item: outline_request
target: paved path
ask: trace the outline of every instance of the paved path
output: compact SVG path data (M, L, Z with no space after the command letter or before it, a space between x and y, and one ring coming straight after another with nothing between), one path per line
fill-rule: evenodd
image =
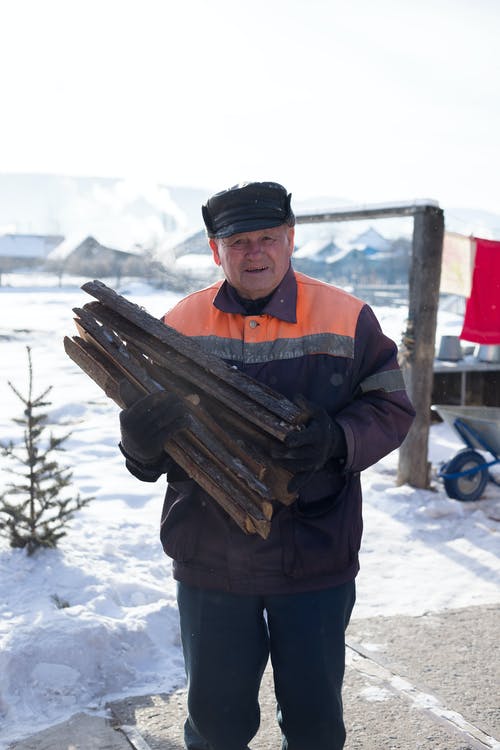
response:
M352 621L348 631L347 667L344 691L345 716L348 735L345 750L500 750L500 606L490 605L429 614L421 617L379 617ZM185 714L185 691L179 691L169 695L147 695L110 703L112 722L79 713L69 721L11 746L13 750L132 750L183 750L182 727ZM251 744L251 750L280 750L280 737L276 722L271 672L267 669L261 691L262 722L260 730Z

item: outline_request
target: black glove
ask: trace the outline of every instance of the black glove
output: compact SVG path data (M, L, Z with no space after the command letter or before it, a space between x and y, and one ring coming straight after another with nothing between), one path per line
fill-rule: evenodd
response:
M142 398L129 407L120 412L121 446L125 455L140 463L147 464L154 464L161 460L164 453L163 447L166 441L188 425L188 412L182 400L175 395L162 391L157 391Z
M343 459L347 454L347 446L344 432L341 426L323 409L309 404L299 397L301 405L310 408L311 418L303 429L291 432L285 438L284 446L276 448L273 455L281 466L295 475L289 484L289 490L293 492L306 483L312 474L320 469L332 458Z

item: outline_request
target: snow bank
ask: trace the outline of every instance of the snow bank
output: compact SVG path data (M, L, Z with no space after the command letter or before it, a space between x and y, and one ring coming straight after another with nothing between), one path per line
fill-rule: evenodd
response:
M75 334L72 309L91 300L78 288L79 281L60 288L48 278L10 276L10 287L0 289L0 343L3 349L0 383L3 407L0 417L1 439L19 440L19 431L12 418L20 415L20 403L6 383L10 379L22 393L27 383L26 344L32 347L35 393L52 384L50 418L71 434L58 461L73 468L75 490L95 499L76 516L58 548L27 557L23 551L10 549L6 540L0 540L0 750L4 750L9 741L67 718L81 709L102 712L108 699L175 689L184 679L175 594L170 564L159 544L159 522L164 484L142 484L127 474L118 450L118 410L63 352L62 336ZM433 492L395 486L397 453L392 454L363 474L365 531L354 617L401 614L416 615L426 611L499 601L497 542L500 513L500 489L491 485L482 501L466 504L448 499L437 482ZM174 294L152 291L147 285L125 284L120 291L158 317L177 299ZM431 429L430 456L435 468L462 446L446 424ZM404 327L405 309L383 308L376 311L387 333L398 340ZM440 322L448 334L459 323L451 314ZM12 478L2 472L2 484ZM6 461L0 458L0 472Z

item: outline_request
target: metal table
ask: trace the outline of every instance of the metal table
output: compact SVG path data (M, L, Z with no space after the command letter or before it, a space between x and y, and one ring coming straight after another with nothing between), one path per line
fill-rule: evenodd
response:
M481 361L474 355L468 355L457 361L448 361L435 359L433 369L436 374L445 374L460 373L461 377L460 396L460 405L466 405L466 399L467 374L473 372L496 372L500 371L500 362L491 363Z

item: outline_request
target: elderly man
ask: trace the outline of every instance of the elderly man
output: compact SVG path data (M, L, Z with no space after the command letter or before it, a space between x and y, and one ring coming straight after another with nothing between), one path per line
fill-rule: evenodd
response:
M345 740L341 693L345 659L345 632L355 599L355 583L362 530L360 472L401 445L414 416L397 362L395 344L384 335L370 307L340 289L293 271L294 221L290 194L275 182L252 182L234 186L210 197L201 209L215 263L222 267L225 279L182 299L164 318L165 323L197 341L205 349L292 400L307 404L313 416L303 430L292 433L273 459L293 472L289 490L299 493L290 507L277 502L268 539L244 534L228 515L170 459L162 447L184 424L182 403L165 393L148 396L121 413L122 447L128 469L141 480L153 481L166 472L168 483L161 524L161 538L165 553L174 559L183 650L188 680L188 716L184 727L187 750L244 750L258 730L260 716L258 698L260 682L270 655L284 750L342 750Z

